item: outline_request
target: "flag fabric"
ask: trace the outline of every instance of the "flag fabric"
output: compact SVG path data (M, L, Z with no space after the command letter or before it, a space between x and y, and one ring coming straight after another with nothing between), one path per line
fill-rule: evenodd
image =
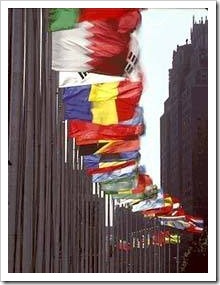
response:
M202 218L198 217L194 217L190 215L186 215L186 219L189 225L186 230L189 232L196 233L201 233L203 231L204 227L204 222Z
M180 219L174 219L170 220L166 219L160 219L160 224L166 226L174 228L181 230L185 230L185 229L190 226L189 225L184 219L178 218Z
M108 162L100 163L100 167L98 168L92 168L87 170L87 173L91 175L94 174L101 173L105 173L114 171L118 169L122 169L128 166L137 165L137 161L135 160L130 160L132 161L118 162Z
M136 27L138 23L135 23L133 19L134 18L140 21L139 8L49 8L49 31L56 31L60 30L71 29L75 27L77 23L81 22L86 21L107 20L105 21L114 20L116 24L117 22L118 30L122 32L126 22L126 27L127 27L126 31L129 30L128 24L130 24L130 29L131 33L135 26Z
M136 187L138 182L138 178L136 174L134 175L120 179L112 180L113 181L104 182L100 183L100 187L101 191L103 191L107 194L112 194L116 193L121 190L123 190L132 189Z
M140 99L141 94L142 90L142 84L139 82L131 82L126 80L121 82L114 82L102 83L90 85L84 85L71 87L67 87L62 89L65 114L65 119L83 119L91 121L95 123L106 124L112 124L131 119L134 116L135 110Z
M50 9L49 10L49 31L55 31L59 30L72 29L79 20L80 10L79 8L52 8Z
M75 137L76 139L76 144L79 145L81 140L116 140L131 139L138 135L142 134L144 130L144 128L143 124L133 126L116 124L105 126L98 124L92 124L94 123L87 122L80 120L70 120L68 127L68 133L69 137Z
M71 87L87 85L92 85L104 83L118 82L128 80L131 82L142 82L144 77L141 71L141 69L138 62L135 65L135 67L126 77L122 76L115 76L96 73L88 72L65 72L60 71L59 74L59 88Z
M135 36L129 33L121 33L116 30L114 24L110 22L101 21L89 22L85 21L80 23L73 29L56 31L52 33L52 69L57 71L80 72L88 72L99 73L107 75L124 76L131 73L137 62L139 54L139 49L137 40Z
M181 239L180 235L176 234L170 234L169 236L165 236L165 239L164 237L165 244L180 244L181 240Z
M109 161L113 161L117 160L118 161L122 161L136 159L140 159L140 152L138 151L127 151L129 152L113 153L97 154L97 156L100 156L100 161L104 161L102 162Z
M130 243L124 240L120 240L118 244L116 244L116 247L120 250L124 251L128 251L132 248L131 247Z
M152 187L152 184L153 182L149 175L138 174L138 184L135 188L131 189L127 189L127 191L124 191L124 189L119 190L117 194L116 192L112 197L114 199L141 199L139 198L148 199L152 198L157 194L158 190L157 187Z
M154 233L152 236L152 243L155 245L161 246L165 244L179 244L180 242L180 235L176 234L170 234L169 231L161 231Z
M170 215L174 210L179 208L180 206L179 200L175 197L171 197L171 196L165 193L164 196L164 206L159 208L148 210L146 210L142 212L145 217L153 217L157 216Z
M103 173L93 174L92 176L92 180L94 183L101 182L105 182L119 179L120 178L125 178L136 174L138 164L133 164L135 165L128 166L121 169L117 169L117 170L111 172Z
M108 155L109 154L100 154L84 155L83 158L83 162L84 166L86 169L93 168L99 168L100 166L102 167L103 163L106 162L110 163L111 162L115 163L116 162L121 162L140 159L140 154L138 151L134 151L132 152L128 152L112 154Z
M193 233L201 233L203 230L203 225L199 225L194 223L193 222L190 218L188 218L186 214L186 216L172 217L169 220L168 216L167 218L161 218L160 216L160 221L161 225L165 225L166 226L171 227Z
M119 76L112 76L101 74L94 73L90 72L61 72L63 71L59 72L59 88L73 87L78 86L89 85L103 83L113 82L117 82L125 80L125 77Z
M164 201L163 192L162 187L160 190L159 188L156 198L151 199L147 199L140 202L139 203L132 206L132 212L134 212L148 210L156 208L159 208L164 206Z
M171 220L172 219L180 218L181 217L185 218L186 216L184 209L181 207L177 209L173 209L173 207L170 212L168 212L164 215L157 215L158 218Z
M130 152L137 151L140 149L140 140L138 136L137 136L133 138L135 139L118 140L104 141L103 140L97 141L93 141L93 143L91 143L91 141L80 139L80 143L78 140L79 148L79 154L82 155L96 154L115 155L121 153L126 153Z

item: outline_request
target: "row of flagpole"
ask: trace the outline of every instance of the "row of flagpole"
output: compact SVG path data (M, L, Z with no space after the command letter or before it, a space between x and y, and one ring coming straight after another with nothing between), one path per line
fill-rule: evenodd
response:
M57 74L50 69L51 63L51 35L47 31L47 9L12 9L9 16L10 20L11 43L9 45L11 52L10 57L11 80L10 84L9 133L9 272L48 272L134 272L163 272L162 265L168 265L168 272L177 271L179 262L179 244L160 247L153 245L142 248L140 241L141 237L139 223L143 223L143 233L148 233L149 227L156 230L164 226L156 226L156 220L149 220L137 213L133 213L127 208L114 205L113 223L111 219L112 200L110 196L101 192L98 185L93 186L90 178L83 169L82 160L73 139L69 138L65 141L65 123L63 119L63 107L61 93L57 89L58 82ZM117 244L124 239L132 244L138 238L139 247L132 247L130 251L124 251L117 248ZM176 267L171 268L173 257L176 257Z

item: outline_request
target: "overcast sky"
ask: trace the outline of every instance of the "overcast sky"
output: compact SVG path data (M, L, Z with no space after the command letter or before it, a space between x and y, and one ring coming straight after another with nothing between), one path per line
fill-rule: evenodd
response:
M144 106L144 113L146 124L146 134L141 137L141 163L145 165L147 172L158 186L160 185L160 117L163 113L164 109L164 102L168 97L168 69L172 67L172 55L177 45L184 45L187 38L190 44L190 30L192 27L192 18L195 14L195 21L199 22L202 16L204 21L206 16L208 16L208 11L204 9L149 9L149 10L142 12L142 22L139 33L139 38L141 50L141 57L140 59L145 76L147 81L145 85L145 90L142 96L141 105Z

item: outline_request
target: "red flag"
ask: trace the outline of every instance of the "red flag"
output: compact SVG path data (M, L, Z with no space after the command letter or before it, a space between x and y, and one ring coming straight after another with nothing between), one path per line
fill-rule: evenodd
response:
M138 179L138 186L134 189L132 190L132 194L136 194L143 193L145 189L145 187L149 186L153 184L153 181L149 175L141 174L139 174Z
M126 16L127 13L135 12L141 10L138 8L81 8L80 10L79 21L78 19L79 22L86 21L103 20L112 19L116 19L121 17Z
M140 135L143 133L144 129L144 125L137 125L133 126L125 125L113 125L105 126L84 121L78 120L71 120L69 124L69 128L68 131L69 137L75 137L77 145L79 145L81 140L85 141L86 140L118 140L131 139L135 136Z

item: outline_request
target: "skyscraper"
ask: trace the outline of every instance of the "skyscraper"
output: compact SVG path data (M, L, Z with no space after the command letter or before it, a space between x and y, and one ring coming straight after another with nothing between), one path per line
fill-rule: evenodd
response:
M172 67L169 71L169 96L164 105L164 114L160 117L161 133L161 184L165 191L175 196L179 197L186 212L193 215L202 216L207 223L208 213L208 130L208 20L201 19L197 24L193 17L193 26L191 30L191 42L186 41L185 45L179 46L173 53L173 58Z

